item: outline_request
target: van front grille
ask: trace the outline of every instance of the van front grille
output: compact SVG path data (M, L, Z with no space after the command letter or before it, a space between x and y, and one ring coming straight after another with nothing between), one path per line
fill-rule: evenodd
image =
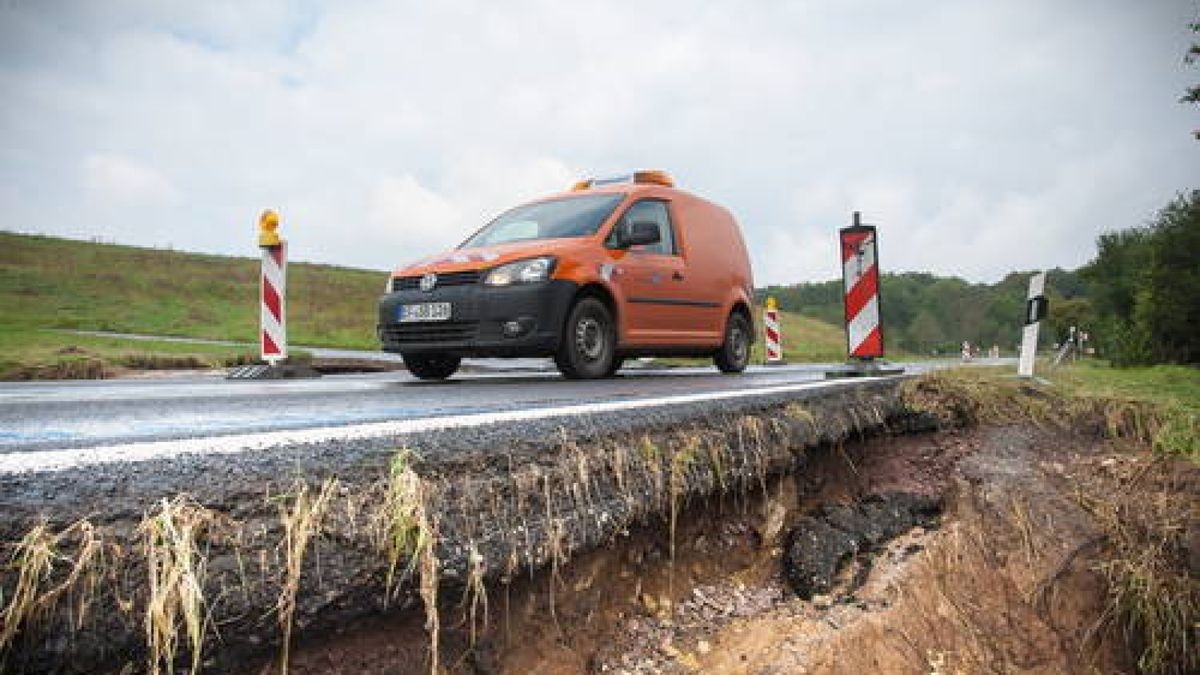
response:
M446 286L457 286L474 284L479 281L481 274L478 270L456 272L438 273L435 288ZM397 277L392 280L392 291L409 290L418 290L421 276L408 276L406 277Z

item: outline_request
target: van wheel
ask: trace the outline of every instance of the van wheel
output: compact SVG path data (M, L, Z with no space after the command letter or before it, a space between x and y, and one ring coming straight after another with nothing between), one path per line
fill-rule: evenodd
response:
M714 356L714 363L720 371L726 373L739 373L745 370L749 361L751 336L749 324L744 315L739 312L734 312L730 316L726 326L724 342Z
M456 372L461 362L461 357L442 354L401 354L406 367L412 375L423 380L445 380Z
M555 358L556 365L565 377L572 379L596 379L610 375L615 356L615 328L611 313L603 303L595 298L587 297L577 302L569 313L561 343Z

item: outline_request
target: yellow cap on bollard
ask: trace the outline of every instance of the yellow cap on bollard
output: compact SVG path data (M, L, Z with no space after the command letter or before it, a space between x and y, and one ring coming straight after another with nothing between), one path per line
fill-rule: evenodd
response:
M268 209L263 212L259 220L259 229L258 246L266 248L280 246L282 242L277 231L279 224L279 215L272 210Z
M771 310L777 310L777 300L773 297L767 297L766 302L766 309Z

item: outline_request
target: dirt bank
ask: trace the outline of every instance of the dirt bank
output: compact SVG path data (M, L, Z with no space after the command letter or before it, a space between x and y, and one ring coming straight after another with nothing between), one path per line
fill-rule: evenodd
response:
M1191 525L1193 541L1179 535L1171 543L1195 556L1195 512L1200 496L1200 476L1194 466L1135 451L1124 445L1017 425L886 439L829 447L810 456L805 472L780 478L745 498L694 502L678 517L673 544L666 523L636 528L604 550L584 554L556 571L521 578L479 597L444 595L441 663L450 673L733 673L992 672L1101 673L1137 671L1138 664L1160 672L1188 672L1186 644L1155 665L1146 644L1115 612L1112 568L1127 563L1110 522L1094 510L1096 500L1139 513L1160 536ZM338 633L307 641L292 658L292 671L310 673L428 673L421 616L400 614L346 626ZM856 527L863 535L821 592L805 600L788 581L790 549L821 527L838 524L838 535L817 535L808 550L843 541ZM1175 557L1176 572L1192 578L1190 602L1196 602L1195 568ZM922 524L896 527L895 512L908 509ZM1133 509L1130 499L1155 501L1154 509ZM1187 639L1186 623L1175 635ZM272 668L266 662L245 672Z

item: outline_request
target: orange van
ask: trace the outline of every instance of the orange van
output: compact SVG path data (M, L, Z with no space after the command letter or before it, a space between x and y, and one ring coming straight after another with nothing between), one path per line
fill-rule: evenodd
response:
M421 379L446 379L456 371L462 357L552 357L567 378L601 378L615 373L629 356L711 356L721 371L734 374L745 369L754 335L751 313L753 283L748 254L737 224L727 209L674 187L672 179L662 171L640 171L626 177L580 181L568 191L507 210L454 249L395 270L380 301L378 332L384 351L400 353L410 373Z

